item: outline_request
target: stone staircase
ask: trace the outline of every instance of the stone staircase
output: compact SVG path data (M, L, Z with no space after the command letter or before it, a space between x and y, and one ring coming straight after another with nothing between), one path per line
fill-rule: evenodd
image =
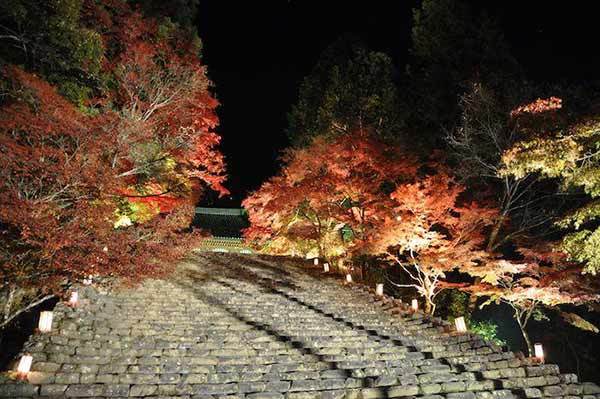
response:
M82 304L74 310L61 304L56 307L53 333L33 335L24 349L35 359L28 382L0 381L0 397L119 397L291 399L377 399L381 398L468 399L558 398L600 399L600 388L594 384L578 382L574 374L561 374L557 366L539 364L503 351L473 335L453 333L446 322L410 312L399 301L375 296L371 290L359 285L344 286L339 278L327 278L304 261L220 253L195 253L170 279L148 281L136 288L102 294L90 287L82 288Z

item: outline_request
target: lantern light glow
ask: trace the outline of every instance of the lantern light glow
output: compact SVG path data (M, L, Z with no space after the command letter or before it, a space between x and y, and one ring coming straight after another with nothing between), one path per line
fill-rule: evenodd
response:
M329 272L330 268L329 269L329 265L328 263L324 263L323 266L324 272L327 272L325 273Z
M29 372L32 364L32 360L33 360L31 355L23 355L21 358L17 368L18 376L21 379L26 379Z
M456 331L462 333L467 332L467 329L464 317L460 316L462 317L459 317L455 318L454 322L455 322Z
M346 277L346 282L348 283L352 283L353 279L352 281L352 276L351 274L347 274Z
M417 299L412 299L411 306L412 310L416 312L418 309L418 303Z
M78 293L77 291L73 291L71 294L70 298L68 302L69 305L72 306L76 306L78 302Z
M378 283L376 286L376 295L379 296L383 296L384 292L383 290L384 286L383 283Z
M536 343L534 346L534 354L535 358L539 360L542 364L544 361L544 354L543 347L541 343Z
M44 333L46 332L50 332L52 327L53 312L49 311L43 311L39 313L41 314L40 315L38 327L39 331Z

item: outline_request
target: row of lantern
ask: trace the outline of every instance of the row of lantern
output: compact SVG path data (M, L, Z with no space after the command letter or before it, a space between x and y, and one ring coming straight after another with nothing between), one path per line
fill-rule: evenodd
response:
M26 379L30 371L33 360L32 356L28 354L24 354L21 358L17 367L17 375L19 379L24 380ZM41 311L40 314L37 331L41 333L47 333L51 331L52 327L53 315L53 311ZM78 291L72 291L67 304L72 307L77 307L79 300Z
M464 317L461 316L454 319L455 328L457 332L462 333L467 333L467 328L466 323ZM534 358L543 364L544 361L544 353L542 344L536 343L534 346ZM385 285L382 283L377 283L375 292L377 296L383 296L384 294L383 290ZM417 299L412 299L411 304L411 309L413 312L417 312L419 307ZM346 277L346 283L352 283L353 279L351 274L347 272ZM325 273L329 273L329 264L324 262L323 267ZM319 263L319 258L314 258L313 263L316 267Z

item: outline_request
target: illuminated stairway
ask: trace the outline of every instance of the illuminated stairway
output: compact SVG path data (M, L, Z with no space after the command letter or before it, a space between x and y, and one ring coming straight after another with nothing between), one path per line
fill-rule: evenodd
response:
M451 332L447 323L411 313L396 300L377 297L369 290L357 285L344 286L338 278L326 278L302 260L197 252L167 281L148 281L138 288L102 294L88 287L82 291L82 304L74 310L60 304L55 310L54 333L32 336L25 350L32 354L34 361L29 383L0 382L0 397L121 397L291 399L318 399L419 397L426 399L468 399L563 398L600 399L600 390L595 384L579 384L575 375L561 374L555 365L539 365L493 346L476 336Z

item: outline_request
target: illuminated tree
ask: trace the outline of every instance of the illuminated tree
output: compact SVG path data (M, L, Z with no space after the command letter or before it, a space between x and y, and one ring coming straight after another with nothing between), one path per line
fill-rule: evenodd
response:
M559 248L567 253L571 260L584 264L584 272L595 274L600 270L600 229L596 226L600 216L600 178L600 119L594 115L579 118L574 122L565 124L556 113L562 106L562 101L556 98L538 100L515 109L512 116L520 120L520 132L523 138L504 153L503 157L504 167L502 174L519 178L535 172L544 179L559 179L563 189L584 193L589 199L584 205L572 211L557 222L558 226L568 230Z
M386 183L392 186L400 179L412 176L416 170L415 162L396 148L388 146L365 134L357 133L329 140L322 137L314 139L311 145L305 148L289 150L285 158L285 166L279 175L271 179L244 201L243 205L248 210L251 227L246 231L246 237L259 243L268 244L267 250L280 253L301 253L330 258L343 256L361 251L374 234L385 211L392 203L386 191Z
M457 286L446 281L447 273L456 270L465 271L491 260L486 252L482 250L485 240L484 228L492 223L497 213L495 209L483 207L476 203L460 204L459 197L464 191L464 187L455 183L447 173L441 172L436 174L419 179L413 183L399 185L390 197L396 202L391 214L382 225L378 227L379 235L374 238L371 249L375 253L388 253L409 277L412 282L405 284L394 284L401 287L414 288L424 299L426 312L433 314L436 308L435 298L445 288Z
M62 293L70 284L90 274L136 281L144 277L161 275L194 244L198 234L186 234L193 216L193 206L206 187L225 194L223 156L218 150L220 137L212 131L218 122L215 112L217 102L210 93L210 83L198 56L199 44L195 37L171 24L161 24L130 9L127 3L116 1L78 3L71 1L78 22L100 35L106 53L97 59L108 84L104 86L100 81L89 82L91 90L83 103L62 96L56 87L34 74L10 65L2 69L2 102L0 106L0 297L1 306L0 329L24 311L50 295ZM35 61L28 66L35 70ZM43 77L47 70L40 68Z
M475 295L489 298L480 306L485 306L491 303L504 303L510 306L526 344L529 355L533 355L533 346L527 331L528 322L533 318L540 320L548 317L543 313L543 309L556 309L562 304L579 305L600 300L597 283L590 279L581 278L581 269L575 266L564 262L564 257L560 253L552 252L543 245L537 248L520 250L524 256L524 260L520 262L496 261L468 271L473 275L482 277L479 283L464 289ZM594 327L576 314L562 314L566 320L580 328L589 329Z

